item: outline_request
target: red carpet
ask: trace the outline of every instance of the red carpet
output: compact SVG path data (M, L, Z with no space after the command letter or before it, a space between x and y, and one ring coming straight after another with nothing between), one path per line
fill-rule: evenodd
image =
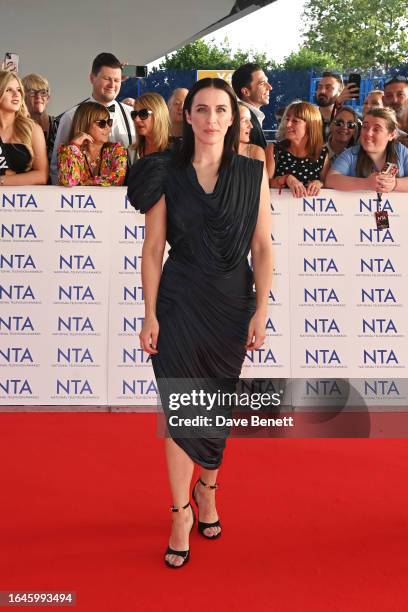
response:
M220 479L219 506L224 528L223 537L215 542L204 541L195 531L191 539L191 562L181 571L168 570L161 561L170 526L169 500L161 441L155 435L155 415L125 414L1 414L1 530L0 591L20 590L76 591L78 604L72 610L91 612L245 610L286 612L405 611L408 606L408 538L407 485L408 443L404 440L371 439L355 440L231 439Z

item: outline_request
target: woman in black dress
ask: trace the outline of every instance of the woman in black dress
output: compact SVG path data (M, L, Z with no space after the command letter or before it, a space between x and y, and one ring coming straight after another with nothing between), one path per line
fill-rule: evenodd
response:
M169 394L194 388L230 390L239 377L246 350L258 349L264 341L268 298L272 274L271 217L267 179L262 162L234 154L239 135L239 112L234 92L222 79L203 79L195 84L185 100L183 146L176 161L167 154L153 154L138 161L130 171L128 196L133 205L146 214L146 231L142 257L142 278L145 300L145 319L140 338L142 348L150 353L166 416L195 416L194 405L175 412L171 409ZM165 442L170 483L173 499L173 526L164 562L172 568L182 567L189 558L188 540L195 516L189 502L191 481L195 462L200 466L200 476L193 490L193 497L199 508L199 531L205 538L214 539L220 535L221 529L215 505L216 480L225 444L225 436L218 436L212 427L189 431L184 438L168 420L170 437ZM172 248L162 271L162 261L166 239ZM254 273L250 269L246 258L251 249Z

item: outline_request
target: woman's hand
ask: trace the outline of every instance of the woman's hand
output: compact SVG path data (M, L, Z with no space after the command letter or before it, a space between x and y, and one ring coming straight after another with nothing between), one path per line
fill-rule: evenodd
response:
M89 134L82 132L77 133L71 142L69 144L73 144L79 147L79 148L86 144L91 143L91 145L94 141L94 139Z
M246 346L247 350L255 350L260 348L263 344L265 339L266 321L266 312L257 310L251 319L249 325L248 330L248 334Z
M292 175L289 175L286 180L286 184L290 189L292 193L293 197L300 198L298 197L303 197L307 195L306 187L297 179Z
M139 335L140 343L141 348L146 352L152 355L158 353L157 347L157 343L159 332L159 324L156 316L152 315L144 319L142 330Z
M390 192L395 190L396 184L396 177L388 174L382 174L380 173L376 175L376 187L375 191L382 193Z
M306 192L308 196L317 196L323 186L323 183L319 180L315 180L310 182L309 182L307 186Z

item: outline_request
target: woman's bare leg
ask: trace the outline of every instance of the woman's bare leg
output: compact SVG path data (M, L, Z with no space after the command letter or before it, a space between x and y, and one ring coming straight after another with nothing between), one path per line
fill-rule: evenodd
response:
M200 509L199 520L203 522L210 523L214 522L218 520L218 516L215 503L215 496L216 490L207 488L198 483L195 489L195 496ZM209 470L201 468L200 473L200 477L202 481L209 485L212 485L216 483L219 470ZM221 527L211 527L204 530L205 535L213 537L221 531Z
M173 504L176 508L181 508L189 502L190 496L190 488L194 467L194 463L184 451L171 438L167 438L165 443L168 472ZM169 544L170 548L181 551L189 549L189 534L192 523L192 512L190 506L187 509L172 513L173 523ZM173 565L183 565L183 558L177 555L166 555L167 561Z

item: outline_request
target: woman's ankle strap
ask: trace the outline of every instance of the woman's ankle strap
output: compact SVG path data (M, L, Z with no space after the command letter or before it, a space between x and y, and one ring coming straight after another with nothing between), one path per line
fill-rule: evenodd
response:
M187 502L187 504L181 507L178 507L172 506L170 509L171 512L181 512L181 511L186 509L189 508L190 504L190 502Z
M213 490L218 488L219 486L218 482L211 485L206 483L200 478L199 477L199 481L202 486L209 489L213 489Z

